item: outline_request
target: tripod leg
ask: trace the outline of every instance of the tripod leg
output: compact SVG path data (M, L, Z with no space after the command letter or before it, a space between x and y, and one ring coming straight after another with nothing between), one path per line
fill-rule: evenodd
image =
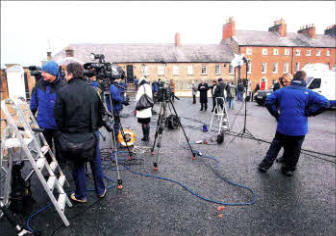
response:
M160 103L160 107L159 114L157 122L156 130L155 132L155 136L152 148L151 149L151 154L153 155L155 154L154 151L157 140L157 138L159 133L160 125L163 115L163 105L164 104Z
M167 104L165 103L163 103L162 106L162 111L161 109L159 110L163 112L160 114L160 118L159 122L158 127L156 138L157 142L158 154L154 157L153 164L154 170L157 171L158 169L159 149L160 151L161 145L162 135L164 130L165 122L166 112L166 108ZM155 143L154 146L156 143L155 141Z

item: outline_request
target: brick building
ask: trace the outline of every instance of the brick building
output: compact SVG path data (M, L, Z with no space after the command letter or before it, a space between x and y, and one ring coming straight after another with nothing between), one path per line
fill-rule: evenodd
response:
M185 45L181 44L180 35L178 32L175 36L175 42L171 44L71 44L65 49L53 56L53 60L60 61L67 57L72 57L82 62L91 62L90 53L105 54L105 61L109 62L113 62L121 66L126 73L129 80L132 81L134 77L139 78L145 75L151 82L160 78L164 80L174 79L176 83L176 89L181 90L190 90L192 81L199 83L202 79L210 81L215 79L222 78L226 80L233 80L234 76L230 71L230 63L234 55L232 50L229 45L221 44L193 45Z
M282 19L274 22L273 26L269 27L268 31L242 30L236 30L235 22L231 16L223 27L222 38L222 44L230 46L236 54L244 54L250 61L250 67L248 73L248 77L252 82L252 89L258 83L268 88L272 87L273 80L277 80L282 74L288 72L292 74L301 69L306 63L321 63L328 64L330 69L336 66L336 25L327 28L323 35L316 34L316 29L314 25L308 25L303 27L296 33L287 32L287 27L286 22ZM241 72L241 78L245 78L245 66L243 66Z

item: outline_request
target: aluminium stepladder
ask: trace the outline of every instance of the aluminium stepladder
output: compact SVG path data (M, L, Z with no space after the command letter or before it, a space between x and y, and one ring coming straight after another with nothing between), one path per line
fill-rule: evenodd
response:
M217 97L216 99L216 103L213 114L212 115L210 125L210 132L214 126L214 121L217 117L218 123L218 134L221 133L222 128L225 132L226 131L231 129L230 124L229 118L226 105L226 99L223 97ZM220 105L221 103L222 105L222 106Z
M5 172L6 176L4 190L3 203L8 205L11 188L11 169L13 165L13 160L9 154L8 159L4 160L5 150L9 153L14 149L21 149L26 157L25 161L29 161L33 169L27 177L26 180L35 172L45 191L48 195L57 212L65 225L65 226L69 226L70 224L64 213L66 205L69 207L73 206L71 202L63 188L64 184L67 182L66 178L55 157L51 149L47 143L27 103L22 99L6 99L1 101L1 109L3 112L7 127L3 130L1 144L1 160L0 158L1 167L0 171ZM47 171L48 179L46 179L42 173L44 169ZM51 162L49 163L46 157L47 152L51 158ZM4 164L7 160L8 163L8 170L4 169ZM59 194L56 199L54 192Z

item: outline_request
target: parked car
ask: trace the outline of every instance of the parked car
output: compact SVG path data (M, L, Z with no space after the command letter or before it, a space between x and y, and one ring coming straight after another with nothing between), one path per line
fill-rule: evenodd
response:
M266 97L272 93L274 91L270 89L266 89L268 90L259 90L255 93L254 98L255 102L259 103L258 104L258 105L262 105L262 107L265 103Z

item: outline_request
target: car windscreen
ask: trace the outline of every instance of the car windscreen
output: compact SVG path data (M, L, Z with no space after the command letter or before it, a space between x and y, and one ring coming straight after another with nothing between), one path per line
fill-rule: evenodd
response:
M315 89L320 88L321 84L321 79L319 78L313 78L313 79L308 88L311 89Z

